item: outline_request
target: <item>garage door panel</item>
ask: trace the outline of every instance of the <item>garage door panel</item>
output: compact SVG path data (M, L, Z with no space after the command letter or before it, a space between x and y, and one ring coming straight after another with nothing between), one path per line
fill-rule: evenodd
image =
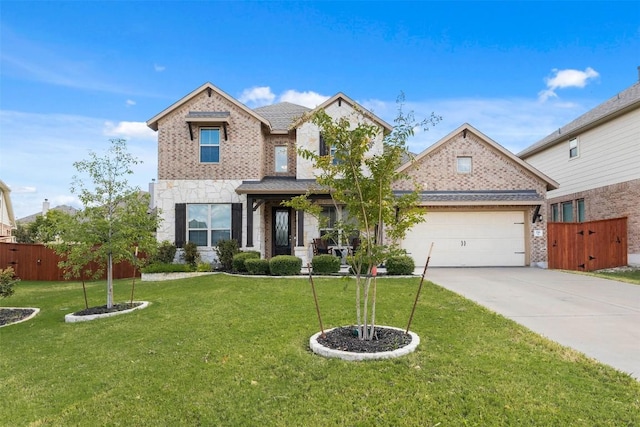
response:
M502 211L476 212L432 212L427 214L425 222L417 225L408 234L402 244L414 259L417 265L424 265L432 241L434 246L430 262L430 266L525 266L525 240L524 211Z

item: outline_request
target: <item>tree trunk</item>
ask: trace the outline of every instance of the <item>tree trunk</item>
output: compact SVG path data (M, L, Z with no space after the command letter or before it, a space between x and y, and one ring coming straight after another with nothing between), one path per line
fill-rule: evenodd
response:
M112 255L110 252L108 256L107 275L107 308L113 308L113 288L112 265Z

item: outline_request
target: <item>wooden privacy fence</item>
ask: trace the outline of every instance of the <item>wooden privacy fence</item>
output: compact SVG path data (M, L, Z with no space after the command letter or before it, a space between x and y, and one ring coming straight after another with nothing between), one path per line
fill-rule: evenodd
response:
M57 266L61 259L54 251L41 244L9 243L0 243L0 268L4 269L10 266L14 269L16 276L23 280L46 281L64 281L64 272ZM113 265L113 279L129 278L133 277L134 272L131 264L127 262L124 262ZM136 277L140 277L140 272L136 270ZM92 270L98 269L96 265L93 265ZM103 277L106 278L106 271Z
M627 217L579 223L547 223L548 242L548 267L552 269L559 269L579 271L590 271L627 265Z

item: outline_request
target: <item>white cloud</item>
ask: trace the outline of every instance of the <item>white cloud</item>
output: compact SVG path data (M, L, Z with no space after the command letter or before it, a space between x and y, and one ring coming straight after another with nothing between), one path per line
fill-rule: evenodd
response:
M552 70L553 76L545 78L546 87L548 88L539 92L539 100L543 102L553 97L553 98L557 97L556 90L572 87L583 88L586 86L589 81L598 77L599 73L589 66L583 71L572 69L566 69L562 70L554 69Z
M132 106L137 104L136 103L134 100L128 99L126 101L126 105L128 106Z
M264 86L260 87L253 87L249 89L245 89L242 93L238 99L252 108L258 107L266 105L272 104L276 97L268 86Z
M111 137L122 137L127 139L132 138L147 139L156 140L156 133L152 130L143 122L133 122L123 121L116 123L108 121L104 123L104 134Z
M108 137L126 137L128 151L143 162L134 166L134 174L128 177L129 184L146 190L150 181L157 176L157 157L156 134L142 122L113 122L98 118L58 114L42 114L0 110L0 139L2 143L2 152L0 158L1 179L12 189L11 198L16 218L21 218L41 211L43 199L48 199L52 205L65 204L80 208L80 203L70 191L70 184L76 171L73 162L87 158L89 151L103 153L109 146Z
M10 188L13 194L19 193L23 194L30 193L34 193L38 190L35 187L31 186L20 186L15 188L11 187Z
M165 66L157 64L154 64L154 70L157 72L163 72L166 68Z
M293 90L287 90L280 96L279 100L282 102L290 102L296 104L305 106L309 108L314 108L321 104L329 98L329 96L325 96L312 91L300 92Z

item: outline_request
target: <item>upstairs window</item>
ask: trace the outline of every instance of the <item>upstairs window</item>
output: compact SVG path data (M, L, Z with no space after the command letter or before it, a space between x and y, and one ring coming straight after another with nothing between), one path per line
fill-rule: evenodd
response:
M578 157L579 152L578 149L578 138L574 138L569 141L569 157L572 158Z
M275 163L275 173L286 173L288 170L288 153L287 146L276 146L274 151Z
M219 163L220 159L220 128L202 128L200 131L200 163Z
M471 173L472 167L472 158L467 156L461 156L457 157L457 165L456 165L458 173L467 174Z

